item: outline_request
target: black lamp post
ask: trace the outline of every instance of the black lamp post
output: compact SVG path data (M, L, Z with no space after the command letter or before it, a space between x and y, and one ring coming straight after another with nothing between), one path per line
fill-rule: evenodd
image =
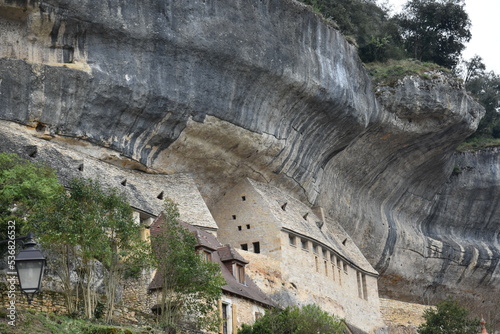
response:
M26 237L27 240L24 244L23 248L15 258L15 263L21 291L27 295L28 302L30 305L35 293L37 293L40 289L41 283L46 262L46 260L40 250L34 248L37 244L34 242L32 233L29 233Z
M32 233L28 233L26 236L0 241L0 244L9 243L16 240L28 240L23 243L23 248L15 258L15 265L20 286L21 292L27 295L28 302L30 305L35 293L37 293L40 289L43 274L46 262L46 260L40 250L33 248L37 245L33 238Z

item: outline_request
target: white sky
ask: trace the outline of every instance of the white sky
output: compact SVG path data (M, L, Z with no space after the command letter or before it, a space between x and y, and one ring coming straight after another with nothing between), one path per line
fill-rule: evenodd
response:
M476 54L482 57L484 63L487 71L493 70L496 74L500 74L500 46L499 39L497 35L500 31L500 0L465 0L466 5L465 9L468 14L471 21L471 25L472 40L467 44L462 56L467 60L471 58ZM387 2L394 7L394 10L401 11L401 5L406 3L408 0L379 0L380 3Z

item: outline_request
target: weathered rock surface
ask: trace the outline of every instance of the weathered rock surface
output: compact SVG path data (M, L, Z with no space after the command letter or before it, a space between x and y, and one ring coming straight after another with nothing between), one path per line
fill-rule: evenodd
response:
M36 127L41 134L72 149L103 158L97 146L112 148L126 159L125 167L168 173L192 173L209 207L227 187L246 176L273 184L314 205L321 205L346 229L381 275L382 293L415 300L440 298L451 291L490 303L498 298L498 243L500 182L498 150L468 154L454 154L454 147L476 128L483 111L454 80L434 72L432 80L410 77L375 92L354 48L336 30L296 1L288 0L206 0L121 2L114 0L0 0L0 119ZM77 145L83 140L98 146Z

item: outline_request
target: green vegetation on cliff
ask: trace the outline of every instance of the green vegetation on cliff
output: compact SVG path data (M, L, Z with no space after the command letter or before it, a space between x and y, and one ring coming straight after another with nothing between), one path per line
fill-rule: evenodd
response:
M335 22L347 39L354 40L358 48L360 58L365 64L376 85L394 85L398 80L407 75L418 75L424 78L431 78L427 72L438 71L453 73L464 80L466 88L486 109L486 114L480 123L477 131L460 145L459 151L475 150L500 145L500 77L493 72L486 72L479 56L467 61L461 60L461 54L471 37L470 28L471 24L465 9L463 0L408 0L402 13L392 16L389 9L372 0L301 0L306 4L310 5L314 11Z

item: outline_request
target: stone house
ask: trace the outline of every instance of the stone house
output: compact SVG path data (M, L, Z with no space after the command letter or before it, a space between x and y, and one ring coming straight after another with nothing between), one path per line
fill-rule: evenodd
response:
M211 211L218 226L218 238L225 244L230 244L245 252L252 252L252 265L262 266L268 263L276 272L275 276L281 276L282 284L268 284L269 279L255 278L265 292L269 294L280 306L315 304L319 305L325 310L346 319L347 323L355 323L362 331L371 332L384 326L381 316L377 282L378 274L339 225L325 217L322 208L311 208L293 197L272 186L249 179L245 179L230 190L226 192ZM256 268L255 273L266 271Z
M246 265L249 263L230 245L222 245L212 233L187 223L181 222L181 226L192 232L196 236L197 243L195 251L203 255L209 260L219 264L221 269L221 273L226 283L222 288L223 297L219 302L219 311L223 321L219 331L220 334L236 334L243 323L250 324L254 323L257 318L265 313L266 309L276 306L274 302L266 296L246 273ZM156 295L158 301L162 278L157 271L153 279L149 285L149 292ZM164 222L164 217L161 213L154 221L150 228L151 235L159 232ZM153 306L153 310L159 308L158 304Z

